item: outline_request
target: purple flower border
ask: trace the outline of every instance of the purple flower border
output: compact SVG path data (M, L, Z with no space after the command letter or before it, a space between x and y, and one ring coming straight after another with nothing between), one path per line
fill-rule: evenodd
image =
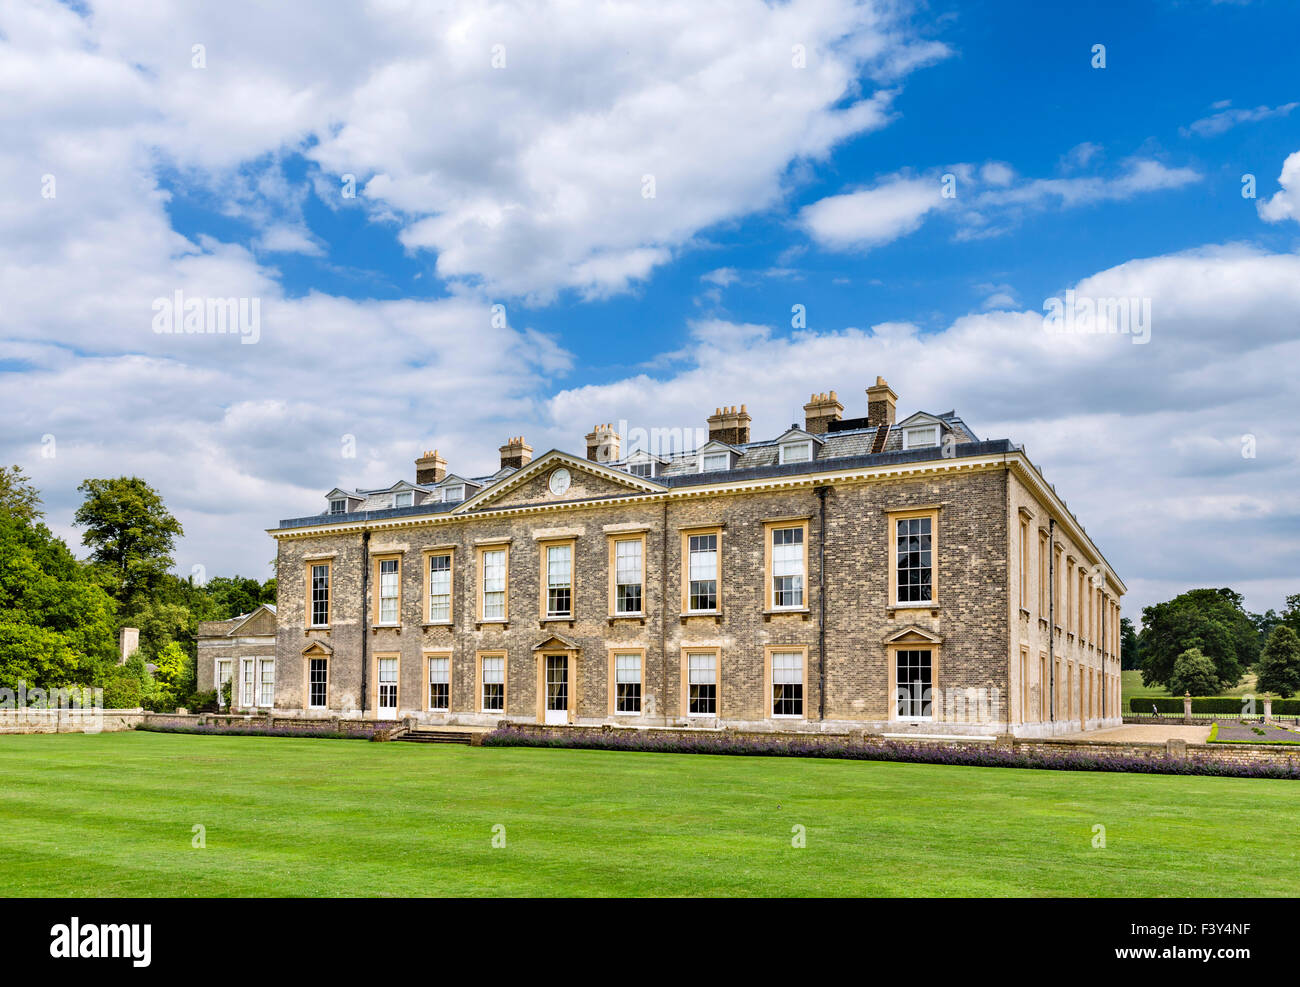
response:
M482 743L486 747L521 747L773 757L801 757L991 767L1300 780L1300 758L1248 762L1168 756L1107 755L1090 752L1051 752L965 747L939 742L921 745L888 741L858 745L842 738L782 738L751 735L645 734L641 731L575 733L527 730L506 726L485 734Z
M369 730L354 732L340 732L309 728L288 728L202 726L142 725L135 727L138 731L182 734L207 735L270 737L286 737L320 739L373 740L380 730Z

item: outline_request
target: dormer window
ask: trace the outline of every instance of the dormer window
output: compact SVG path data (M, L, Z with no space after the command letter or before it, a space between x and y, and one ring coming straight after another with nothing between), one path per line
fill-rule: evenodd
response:
M779 446L779 464L811 462L813 457L812 441L803 441L783 443Z
M725 452L720 453L709 453L702 455L700 463L700 472L727 471L730 466L730 454Z
M939 441L937 424L919 427L908 428L903 431L903 446L904 450L937 446Z
M632 475L644 478L653 478L653 461L647 460L648 461L631 463L627 465L628 472Z
M331 499L329 502L329 514L343 514L347 513L347 500L343 498Z
M465 487L462 483L444 488L443 493L443 502L458 502L465 500Z
M395 493L394 498L394 508L400 508L413 506L413 492L409 491Z

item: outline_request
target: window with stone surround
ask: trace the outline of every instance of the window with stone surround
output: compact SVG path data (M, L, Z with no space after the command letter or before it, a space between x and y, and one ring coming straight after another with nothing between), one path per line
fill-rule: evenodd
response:
M506 657L502 654L486 654L480 656L481 710L485 712L503 712L505 707L506 667Z
M924 648L900 648L894 652L897 719L916 720L931 719L933 714L933 679L932 650Z
M805 520L785 522L765 522L765 607L770 610L792 609L799 610L806 608L807 562L806 547L808 526Z
M330 623L330 587L332 566L330 562L317 562L308 564L308 627L327 627Z
M939 512L937 508L888 511L891 556L889 565L890 603L894 606L934 606L938 605L937 541Z
M642 655L640 651L613 652L615 694L614 699L614 713L619 714L640 714L642 710Z
M718 652L714 651L687 651L686 656L686 694L688 715L697 716L716 716L718 712Z
M644 569L644 536L613 539L614 588L614 615L640 615L643 611Z
M775 717L802 717L804 713L805 673L805 651L801 649L772 649L768 653L770 689L770 714Z
M375 619L376 625L395 625L399 623L400 603L400 558L396 556L376 558L376 574L377 602Z
M428 708L432 711L448 711L450 704L450 691L451 659L450 655L434 655L427 658L428 693Z
M691 613L718 611L719 551L720 534L716 531L688 534L686 538L687 593L686 598L686 612Z
M572 543L543 546L545 555L546 617L572 618L573 612L573 555L574 547Z
M480 564L480 620L485 621L504 622L507 618L507 585L508 581L507 552L505 547L482 550Z
M328 704L327 697L328 675L328 659L321 657L314 657L309 659L309 685L308 702L309 708L326 708Z
M274 664L274 659L262 658L259 664L259 682L258 705L264 707L272 707L274 703L274 687L275 683Z
M431 623L450 623L452 619L452 552L438 552L429 554L427 559L428 571L428 606L427 621Z

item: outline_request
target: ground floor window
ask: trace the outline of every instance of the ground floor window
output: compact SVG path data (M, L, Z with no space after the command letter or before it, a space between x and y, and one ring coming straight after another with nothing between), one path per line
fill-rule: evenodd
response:
M327 704L327 687L328 677L327 658L312 658L309 662L309 708L325 708Z
M239 705L244 708L256 706L254 667L254 662L252 658L241 660L241 684Z
M450 680L450 656L436 656L428 658L429 704L430 710L445 711L449 709Z
M378 706L380 710L396 710L397 706L398 676L398 658L378 658Z
M778 651L771 654L771 681L772 685L771 712L773 716L802 716L804 712L803 661L802 652L796 651L784 652Z
M897 714L900 719L924 719L932 717L932 652L928 649L901 649L896 652L896 680Z
M615 654L615 712L620 713L641 713L642 688L641 674L642 666L640 653Z
M688 654L688 712L692 715L717 715L717 661L714 653Z
M482 711L487 712L500 712L504 710L505 676L505 656L484 656L482 660Z
M262 659L260 663L260 684L258 705L265 707L270 707L274 705L274 684L275 680L273 659Z
M232 679L232 662L228 660L219 660L216 664L215 684L216 688L218 705L220 706L224 705L224 686Z

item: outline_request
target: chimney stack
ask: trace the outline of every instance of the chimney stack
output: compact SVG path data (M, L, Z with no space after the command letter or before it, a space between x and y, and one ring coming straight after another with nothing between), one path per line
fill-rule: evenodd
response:
M597 424L591 432L586 435L587 459L594 462L603 463L615 462L619 460L621 451L621 438L612 424Z
M805 431L815 435L823 435L828 432L830 423L842 420L843 406L838 400L836 391L832 390L830 392L811 395L809 402L804 405L805 417Z
M751 417L746 410L746 404L741 404L738 411L735 406L716 408L714 415L708 416L709 441L718 441L731 445L741 445L749 442Z
M526 442L523 436L509 438L506 444L499 448L501 467L519 469L531 462L533 449Z
M423 455L415 461L417 484L435 484L440 482L446 477L446 462L436 449L432 451L425 451Z
M124 664L139 648L139 629L132 627L124 627L120 629L119 640L120 653L118 664Z
M884 425L893 425L895 421L897 395L882 376L877 376L875 385L867 388L868 406L867 423L869 427L878 427Z

